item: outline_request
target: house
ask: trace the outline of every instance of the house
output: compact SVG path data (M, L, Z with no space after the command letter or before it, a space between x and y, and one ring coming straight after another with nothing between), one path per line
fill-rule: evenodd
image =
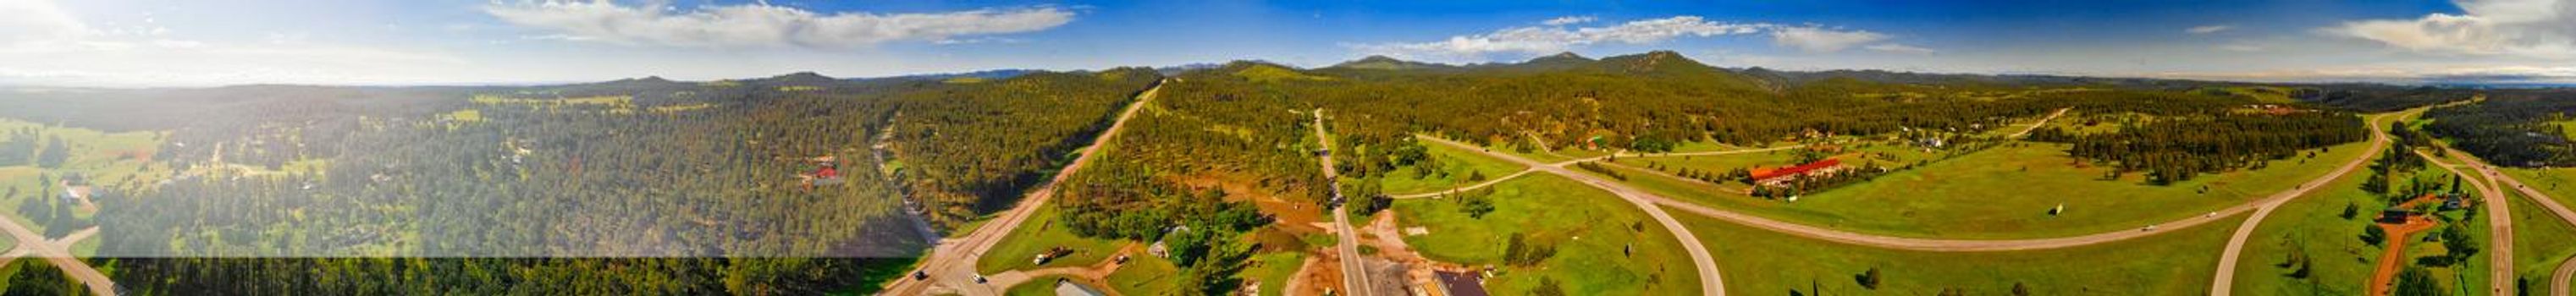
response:
M1443 291L1443 295L1456 296L1485 296L1490 295L1483 286L1483 277L1476 273L1471 272L1435 271L1438 281L1434 282Z
M1068 279L1063 279L1059 278L1056 282L1054 289L1055 295L1064 296L1105 296L1106 294L1098 290L1073 282Z
M1827 171L1839 167L1839 160L1831 158L1827 158L1819 161L1798 165L1766 170L1758 170L1751 172L1750 178L1757 183L1766 184L1772 184L1788 180L1792 177Z
M2447 194L2442 195L2443 201L2441 205L2441 209L2446 210L2455 210L2465 208L2467 200L2464 195L2456 194Z
M2377 222L2391 224L2401 224L2406 223L2408 218L2414 214L2413 211L2401 208L2396 208L2392 207L2383 210L2380 216L2376 220Z

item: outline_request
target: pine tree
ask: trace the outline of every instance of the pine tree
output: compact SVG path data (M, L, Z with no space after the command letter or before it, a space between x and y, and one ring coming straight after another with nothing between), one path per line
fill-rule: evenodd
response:
M67 161L69 154L64 142L61 137L57 135L52 138L45 147L37 156L36 162L39 166L47 168L58 168Z

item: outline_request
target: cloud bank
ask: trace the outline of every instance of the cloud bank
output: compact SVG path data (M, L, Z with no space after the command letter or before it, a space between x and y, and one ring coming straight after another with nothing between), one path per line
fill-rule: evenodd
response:
M1777 45L1793 48L1808 52L1833 52L1864 44L1876 42L1888 39L1889 35L1866 31L1839 31L1812 26L1806 27L1790 27L1777 29L1772 32L1773 42Z
M796 8L770 5L763 3L681 9L653 4L629 6L605 1L593 2L548 1L535 3L493 4L484 6L482 11L509 24L554 32L548 39L607 42L616 44L722 48L766 47L845 48L864 47L888 42L913 41L954 44L962 36L1031 32L1050 29L1073 21L1072 11L1050 7L992 9L931 13L882 14L859 12L822 14Z
M2576 0L2461 0L2454 3L2464 10L2462 14L2434 13L2415 19L2385 19L2354 21L2320 29L2325 34L2372 41L2392 47L2421 53L2480 55L2507 55L2559 59L2576 58Z
M1542 22L1543 25L1554 26L1559 26L1584 23L1592 22L1597 20L1597 18L1589 16L1565 16L1546 20Z
M1742 23L1708 20L1701 17L1684 15L1664 18L1631 21L1614 25L1590 27L1569 27L1565 25L1594 22L1592 17L1561 17L1543 21L1541 26L1512 27L1481 34L1453 36L1440 41L1349 44L1343 46L1365 54L1448 60L1479 60L1499 54L1533 55L1553 53L1599 44L1651 44L1679 38L1769 34L1774 44L1809 52L1834 52L1888 40L1893 36L1862 30L1844 30L1814 25L1784 25L1765 23ZM1931 53L1931 49L1891 43L1871 45L1871 50L1904 53Z

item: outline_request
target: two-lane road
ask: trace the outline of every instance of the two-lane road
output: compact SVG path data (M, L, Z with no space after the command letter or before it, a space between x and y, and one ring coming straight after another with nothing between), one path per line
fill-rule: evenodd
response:
M83 283L94 295L117 295L118 291L112 280L96 269L72 255L66 247L65 243L75 242L96 232L95 227L78 232L59 241L46 239L36 232L10 219L0 219L0 232L4 232L17 241L18 249L27 251L31 256L40 257L60 269L68 276Z
M1336 203L1336 207L1331 208L1334 219L1334 231L1337 237L1336 253L1342 274L1342 287L1343 295L1369 295L1375 291L1368 280L1367 268L1358 248L1358 239L1355 229L1350 225L1345 203ZM1346 201L1341 189L1331 150L1333 144L1327 133L1323 118L1323 109L1313 109L1313 132L1321 147L1318 151L1320 165L1333 199L1337 201Z
M2492 175L2484 176L2477 176L2461 171L2458 165L2443 161L2442 158L2421 150L2415 150L2417 155L2461 178L2478 192L2482 199L2484 216L2488 217L2490 225L2490 251L2487 255L2490 259L2490 285L2491 295L2508 295L2513 294L2515 275L2513 264L2514 254L2513 228L2508 198L2501 189L2496 188L2492 182Z
M2563 221L2576 226L2576 210L2571 210L2550 195L2532 188L2512 176L2502 173L2494 166L2460 151L2444 147L2446 154L2475 170L2489 182L2482 189L2502 190L2510 189L2521 194ZM2570 282L2576 281L2576 258L2569 258L2557 267L2551 276L2549 295L2558 296L2570 296ZM2498 237L2509 237L2509 234L2498 235ZM2511 256L2498 256L2506 258Z
M2279 205L2297 197L2305 195L2309 190L2323 186L2345 175L2365 163L2378 157L2388 146L2390 141L2385 130L2384 119L2394 114L2380 114L2367 119L2366 124L2371 128L2372 144L2363 154L2332 173L2262 201L2249 204L2257 207L2253 214L2239 225L2222 251L2221 258L2213 274L2214 279L2208 295L2217 296L2232 295L2236 268L2239 263L2244 245L2264 219Z
M1673 235L1691 256L1700 276L1701 288L1705 295L1725 295L1722 279L1711 255L1696 235L1665 211L1656 206L1656 202L1660 197L1594 176L1568 171L1563 165L1543 163L1521 157L1492 152L1483 148L1434 137L1416 137L1426 140L1484 154L1511 161L1537 170L1570 178L1610 192L1633 204L1654 219Z
M974 280L982 274L974 268L981 256L1022 223L1053 196L1055 187L1081 169L1098 155L1103 147L1118 135L1133 116L1153 99L1167 80L1160 81L1139 94L1091 144L1078 150L1080 154L1045 183L1032 191L1012 208L989 221L962 238L944 241L933 249L924 262L920 271L927 274L928 279L917 280L907 277L893 281L881 295L928 295L941 292L969 295L1000 295L999 288Z

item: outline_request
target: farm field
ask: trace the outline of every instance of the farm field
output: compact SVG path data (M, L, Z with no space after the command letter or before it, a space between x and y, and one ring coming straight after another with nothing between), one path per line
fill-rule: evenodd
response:
M1698 284L1691 263L1670 233L1619 198L1564 177L1552 175L1533 175L1498 184L1490 198L1495 210L1478 219L1460 211L1462 198L1397 200L1394 208L1400 228L1420 228L1428 233L1404 237L1405 242L1428 259L1471 266L1498 266L1504 269L1486 283L1496 295L1526 295L1542 281L1556 281L1568 295L1693 295ZM1553 255L1528 266L1511 266L1506 254L1513 235L1524 236L1527 245L1553 249Z

